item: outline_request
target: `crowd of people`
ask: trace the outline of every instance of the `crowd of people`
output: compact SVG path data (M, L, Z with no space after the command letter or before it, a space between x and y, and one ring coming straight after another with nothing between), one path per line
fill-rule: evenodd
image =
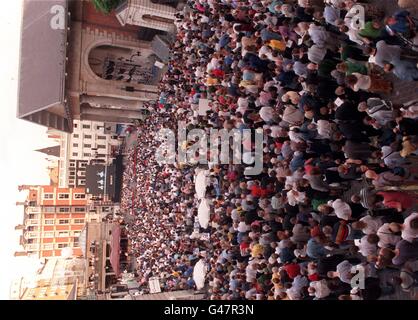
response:
M197 0L189 1L185 9L176 16L177 37L171 48L170 68L159 85L161 94L158 103L149 105L150 116L137 126L138 146L132 149L124 175L122 207L136 218L127 225L139 281L145 285L151 276L160 278L164 290L194 289L193 266L202 258L207 265L206 285L207 298L215 300L375 299L391 294L398 288L409 291L418 285L418 222L416 186L418 182L418 100L401 105L387 98L394 89L386 74L392 74L405 81L417 81L417 53L405 46L398 34L412 40L414 35L413 18L406 10L388 16L372 3L364 3L366 21L360 30L355 22L357 2L352 0L289 0ZM163 127L177 132L179 123L189 130L196 129L247 129L264 133L262 173L248 176L247 164L199 164L200 153L189 154L187 161L165 164L157 161L156 152L162 142L158 133ZM208 171L205 199L211 204L210 224L204 230L197 221L200 200L195 193L196 169ZM204 116L199 111L200 99L210 100L209 109ZM246 153L254 153L255 147L253 143L244 147ZM191 151L192 142L177 147Z

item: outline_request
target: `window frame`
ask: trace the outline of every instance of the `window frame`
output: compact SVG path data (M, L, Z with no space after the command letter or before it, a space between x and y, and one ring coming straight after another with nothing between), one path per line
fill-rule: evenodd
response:
M49 192L47 193L43 193L43 200L54 200L55 196L54 193ZM51 196L53 197L50 197Z

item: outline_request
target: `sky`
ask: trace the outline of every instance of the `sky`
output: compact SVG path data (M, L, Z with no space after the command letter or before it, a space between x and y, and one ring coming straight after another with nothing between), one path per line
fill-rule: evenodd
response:
M18 193L17 186L21 184L50 184L47 169L48 163L45 159L46 155L33 151L55 144L47 139L46 128L16 118L19 59L20 31L22 0L2 1L2 10L0 10L0 41L1 45L0 56L0 151L0 167L2 171L0 187L1 213L0 234L0 299L8 299L11 281L19 277L31 274L37 267L36 260L25 258L15 258L13 255L15 251L21 251L19 244L19 233L14 230L15 226L23 222L23 208L15 205L16 201L24 201L26 193Z

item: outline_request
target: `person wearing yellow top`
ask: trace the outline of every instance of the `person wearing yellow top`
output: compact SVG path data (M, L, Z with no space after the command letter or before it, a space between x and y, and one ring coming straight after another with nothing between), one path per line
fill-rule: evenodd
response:
M255 244L252 249L251 254L253 258L257 257L263 253L264 247L260 244Z
M210 77L208 77L206 81L206 85L208 86L212 86L220 84L219 83L218 79Z
M271 48L282 52L285 51L286 47L286 42L282 40L270 40L268 43L268 44Z

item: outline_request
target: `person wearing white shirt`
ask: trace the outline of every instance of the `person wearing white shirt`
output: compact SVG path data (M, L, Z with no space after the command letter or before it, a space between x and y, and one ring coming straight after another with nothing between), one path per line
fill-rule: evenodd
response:
M294 206L305 201L306 197L306 194L303 192L299 192L295 190L292 189L286 194L288 202L291 206Z
M336 26L337 24L337 22L340 18L341 11L340 9L333 6L327 5L326 5L324 9L323 16L326 22L327 23Z
M304 142L303 135L301 132L297 132L293 130L290 130L289 133L289 139L294 142L299 143L300 143Z
M318 299L322 299L327 297L330 295L331 291L329 288L325 279L323 279L319 281L313 281L311 282L309 287L308 290L310 294L311 295L315 296L315 300Z
M297 76L304 77L306 78L308 75L308 70L307 65L302 63L303 62L297 61L293 64L293 70Z
M401 232L401 238L409 242L413 242L414 240L418 238L418 212L416 212L411 214L405 219L403 224L395 223L391 223L390 225L390 229L396 232Z
M307 278L301 275L299 275L294 278L291 288L286 290L287 297L291 300L297 300L301 299L302 295L302 292L301 292L303 288L308 286L309 283Z
M320 119L322 120L318 120L316 126L317 131L320 136L326 139L330 139L332 135L335 131L335 129L330 121L324 120Z
M401 237L406 240L406 241L411 242L418 238L418 212L417 212L410 214L404 221L402 233Z
M273 138L277 138L283 136L283 128L279 127L281 126L275 125L270 127L271 132L270 135Z
M262 107L259 112L259 114L262 120L268 123L269 122L273 121L275 119L275 115L274 108L270 107Z
M357 80L352 89L356 92L361 91L359 90L368 91L370 88L372 83L371 82L371 77L366 75L364 75L357 73L355 73L351 74L357 78Z
M331 49L335 48L336 41L324 27L315 25L316 24L311 24L308 29L308 33L314 43L314 44Z
M351 207L345 202L340 199L336 199L335 201L329 201L328 204L329 205L333 208L336 215L339 218L347 221L348 220L351 218L352 212Z
M337 265L335 273L334 271L331 271L327 273L327 274L329 278L336 278L338 277L342 282L346 283L351 284L351 280L353 276L352 270L353 266L352 264L347 261L349 260L345 260L343 261Z
M365 257L371 256L376 254L377 250L378 249L377 244L379 240L378 236L374 234L370 234L372 235L367 235L361 238L359 243L355 246L358 247L360 253Z
M353 228L357 230L361 230L363 233L367 235L372 234L376 234L379 228L383 225L383 221L382 218L378 217L373 217L369 215L366 215L366 216L353 223Z
M308 53L307 54L310 61L316 64L320 64L324 59L327 53L327 49L325 47L315 44L308 49Z
M391 246L396 246L396 245L401 239L401 237L393 233L390 227L390 223L385 223L378 229L377 234L379 238L378 247L383 248Z
M237 232L244 233L250 230L251 229L249 225L247 225L244 221L240 221L242 222L239 222L237 230L239 231Z

